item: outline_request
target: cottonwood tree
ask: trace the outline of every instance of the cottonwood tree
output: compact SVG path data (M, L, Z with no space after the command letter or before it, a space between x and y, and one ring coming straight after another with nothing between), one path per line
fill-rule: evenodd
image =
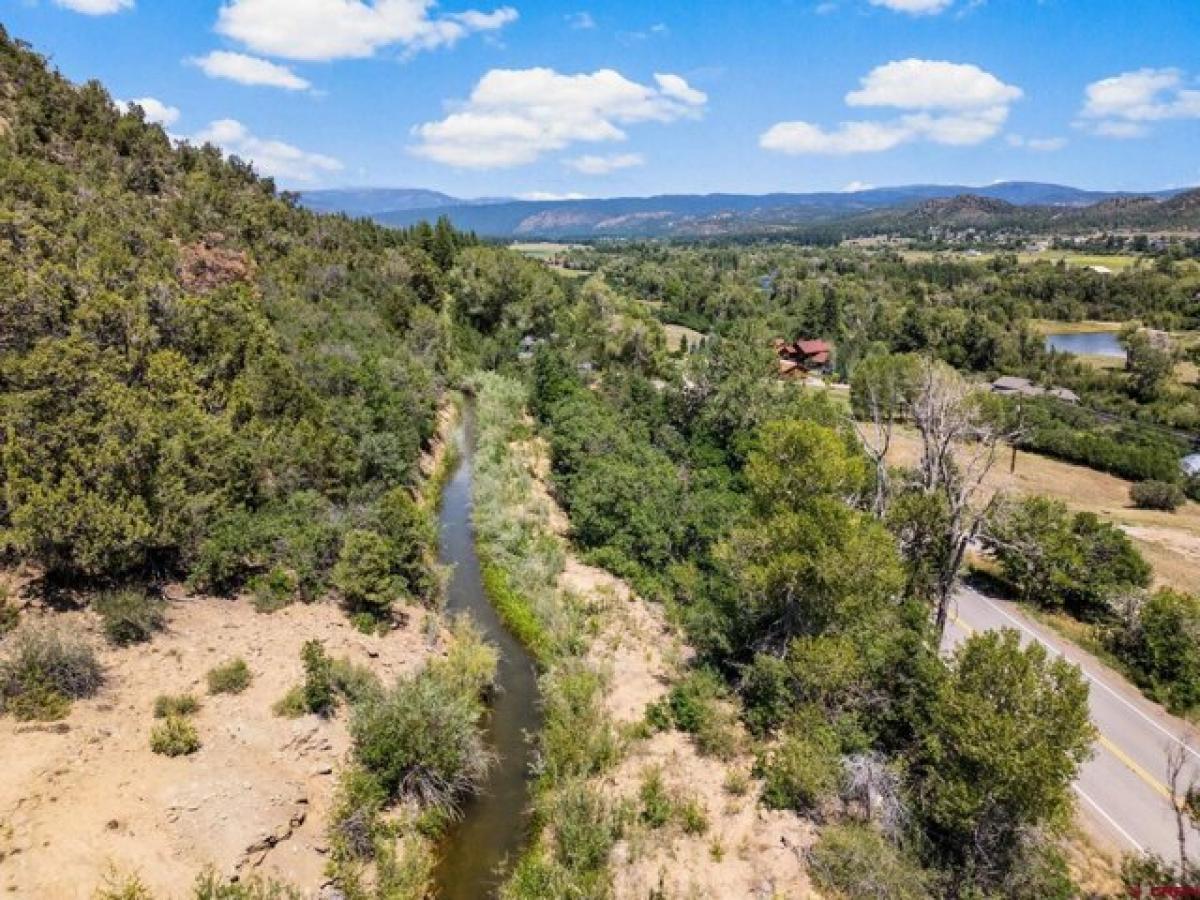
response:
M895 549L881 525L852 505L866 482L866 466L838 431L800 419L765 424L745 469L753 508L750 522L732 532L720 551L743 595L744 610L757 620L758 650L781 651L795 636L832 634L879 620L891 610L904 582Z
M1095 730L1089 719L1087 683L1079 669L1035 643L1023 648L1016 630L1008 629L973 636L958 650L929 707L928 720L912 760L914 810L922 820L936 862L962 873L985 896L1011 896L1018 892L1003 889L1008 880L1033 870L1043 834L1068 824L1073 806L1072 784L1082 764L1091 756ZM1049 896L1041 891L1023 896Z
M895 525L907 559L923 571L922 586L934 610L934 626L938 640L944 632L952 596L966 551L980 533L997 497L988 497L985 482L998 457L1004 441L1016 440L1017 434L1005 426L990 397L949 366L937 360L922 358L917 365L916 378L908 411L921 441L920 457L907 491L918 499L910 502Z

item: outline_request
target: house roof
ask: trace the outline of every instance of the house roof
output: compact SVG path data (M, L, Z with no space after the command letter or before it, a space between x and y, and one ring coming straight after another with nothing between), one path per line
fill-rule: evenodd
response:
M832 352L833 348L828 342L821 340L797 340L796 347L800 352L811 356L824 353L825 354Z

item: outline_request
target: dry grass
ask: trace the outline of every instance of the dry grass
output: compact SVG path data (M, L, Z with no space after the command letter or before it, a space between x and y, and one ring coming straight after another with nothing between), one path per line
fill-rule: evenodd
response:
M700 332L680 325L668 324L663 326L667 336L668 348L673 352L678 350L686 340L688 346L696 346L705 336Z
M1200 505L1190 501L1175 513L1134 509L1129 500L1130 481L1084 467L1021 451L1017 456L1016 473L1009 472L1010 457L1006 454L996 466L988 480L989 487L1017 495L1041 495L1061 500L1074 510L1091 512L1124 528L1153 566L1157 582L1200 594ZM897 431L890 458L893 463L907 465L915 463L919 450L918 439L913 431Z
M1067 322L1045 319L1031 319L1027 322L1033 331L1040 334L1082 334L1101 333L1118 331L1124 326L1124 322L1089 320L1074 322Z

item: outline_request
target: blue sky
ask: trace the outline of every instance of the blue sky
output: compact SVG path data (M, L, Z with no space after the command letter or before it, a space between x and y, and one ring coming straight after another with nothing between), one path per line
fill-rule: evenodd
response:
M364 185L429 187L460 196L608 196L678 192L749 192L830 190L920 182L984 184L999 180L1050 180L1083 187L1132 190L1200 184L1200 2L1193 0L853 0L605 2L348 0L4 0L2 22L14 36L29 40L72 80L99 78L119 100L141 99L175 136L216 141L291 187Z

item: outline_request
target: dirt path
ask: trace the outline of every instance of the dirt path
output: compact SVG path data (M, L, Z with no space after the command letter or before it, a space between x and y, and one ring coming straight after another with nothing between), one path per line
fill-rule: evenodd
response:
M669 730L633 742L621 763L599 781L607 795L617 800L636 799L645 771L659 768L667 790L696 798L705 809L710 827L702 834L688 835L674 825L652 831L637 829L616 845L611 863L617 900L641 900L653 896L688 898L796 898L818 896L808 883L803 855L816 839L812 824L788 812L769 811L758 804L761 784L749 775L753 760L743 754L726 761L700 755L688 735ZM641 600L626 583L603 570L584 564L569 552L560 580L561 589L589 598L605 608L604 625L589 651L590 661L610 675L605 704L617 724L632 727L644 719L647 707L664 696L680 667L692 654L681 635L667 623L661 607ZM547 449L539 442L528 442L519 448L534 479L539 499L549 506L551 526L564 537L569 523L546 489ZM725 785L741 780L746 788L739 796L729 792Z
M211 864L224 876L253 871L284 878L312 894L324 883L325 825L338 770L349 746L345 711L329 721L311 715L293 721L275 716L270 707L303 676L299 650L306 639L320 639L331 653L371 667L385 682L420 665L434 651L424 633L425 612L411 609L406 626L382 638L364 636L350 626L344 613L332 604L294 605L269 616L256 613L248 602L186 596L178 589L171 592L167 631L148 644L122 649L106 647L91 612L58 613L55 618L89 637L99 650L108 681L97 697L76 703L64 722L38 726L0 718L0 752L5 764L0 784L0 887L8 896L40 900L88 900L109 872L139 875L155 896L170 897L184 894L202 868ZM203 706L193 719L203 744L196 754L173 759L153 754L149 747L155 696L187 692L199 697ZM240 695L207 696L205 675L213 666L240 655L254 674L250 687Z

